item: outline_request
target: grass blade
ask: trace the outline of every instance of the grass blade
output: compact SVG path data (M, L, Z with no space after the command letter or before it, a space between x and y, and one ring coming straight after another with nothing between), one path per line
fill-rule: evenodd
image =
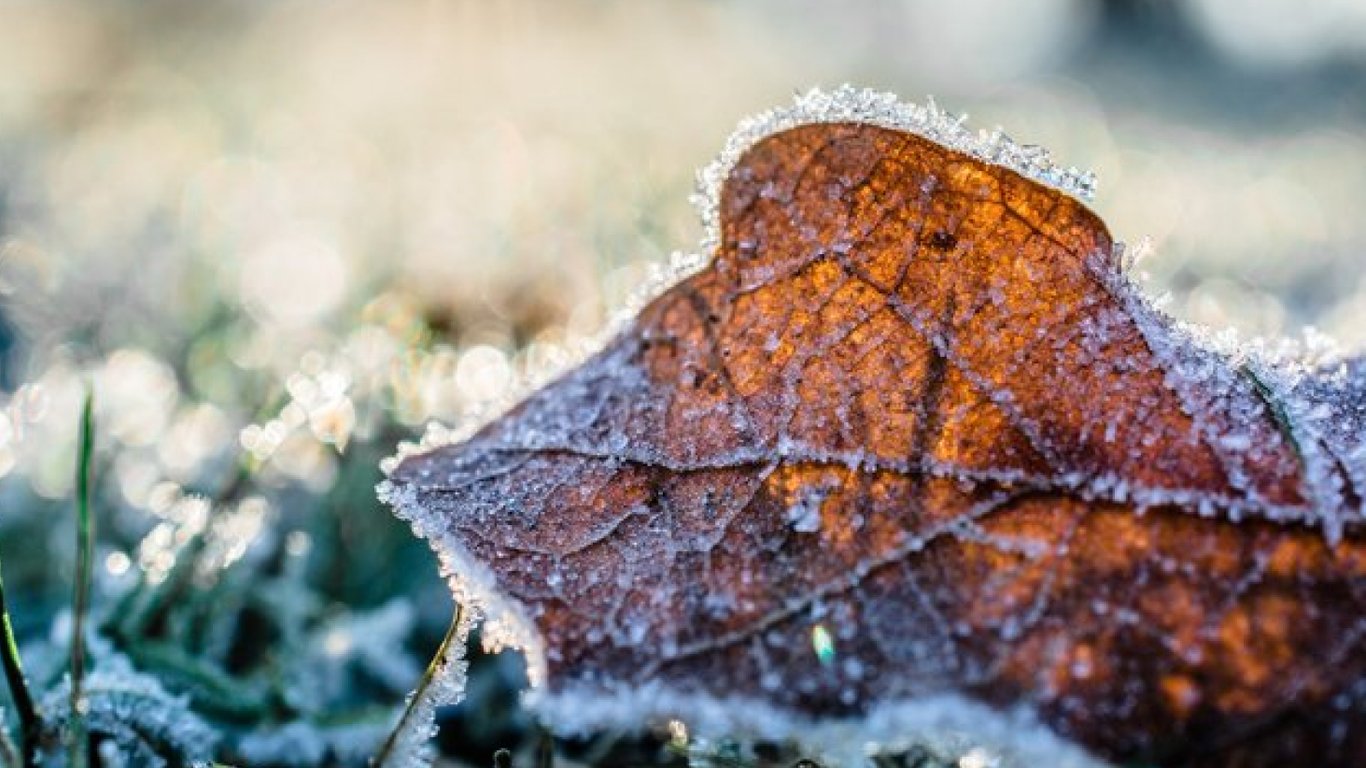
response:
M417 687L409 699L401 716L370 763L371 768L389 768L390 761L400 752L400 740L413 725L413 720L420 716L419 710L428 707L427 699L430 689L445 664L461 662L448 658L448 653L454 648L456 643L463 643L465 638L463 605L457 602L454 617L446 634L425 671Z
M3 578L0 574L0 629L3 633L0 643L0 654L8 687L19 718L25 766L33 763L36 747L36 736L39 731L39 718L24 672L5 596Z
M94 434L93 413L93 392L87 389L82 409L78 450L76 485L77 517L77 557L73 604L73 630L70 665L71 682L70 697L69 764L73 768L85 768L87 761L87 742L83 685L85 666L85 625L89 606L94 540L94 525L91 512L92 463Z

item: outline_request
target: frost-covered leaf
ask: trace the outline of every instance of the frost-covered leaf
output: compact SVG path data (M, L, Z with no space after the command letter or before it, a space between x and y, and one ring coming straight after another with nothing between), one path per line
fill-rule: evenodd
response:
M485 614L493 636L526 649L540 712L564 730L675 716L700 731L813 736L809 723L860 722L885 735L961 731L1003 744L1035 721L1105 757L1247 765L1298 763L1347 766L1366 756L1366 463L1363 362L1303 361L1211 341L1159 314L1130 282L1103 222L1062 190L1085 192L1090 181L996 135L975 136L944 114L852 90L812 97L746 126L708 176L714 188L702 207L712 229L708 264L658 296L598 353L462 443L412 453L393 466L386 494L442 556L459 598Z

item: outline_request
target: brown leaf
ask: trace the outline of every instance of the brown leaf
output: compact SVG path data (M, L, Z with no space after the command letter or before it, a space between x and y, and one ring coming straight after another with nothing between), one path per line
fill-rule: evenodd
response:
M635 702L639 716L701 717L708 700L726 700L739 721L747 705L814 718L856 717L893 703L951 693L1001 708L1024 706L1056 732L1110 758L1207 765L1366 765L1366 544L1362 527L1364 364L1312 370L1262 354L1212 349L1150 307L1123 274L1104 224L1074 199L1019 174L902 130L857 123L797 125L758 141L731 168L719 200L719 242L707 267L663 293L599 353L463 443L408 456L391 473L389 494L449 561L463 594L521 629L560 716L601 698Z

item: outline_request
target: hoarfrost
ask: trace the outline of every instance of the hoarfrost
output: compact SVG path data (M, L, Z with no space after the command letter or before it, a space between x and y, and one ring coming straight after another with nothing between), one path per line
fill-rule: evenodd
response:
M1048 150L1040 146L1016 143L999 128L991 131L969 129L966 116L943 111L931 97L925 105L903 102L894 93L858 88L845 84L828 93L816 87L796 97L792 105L772 109L742 121L716 160L699 173L698 192L692 197L704 224L703 253L710 253L720 242L720 198L722 186L748 149L767 137L798 126L823 123L858 123L909 132L986 162L999 165L1086 201L1093 199L1097 182L1093 171L1055 165Z
M431 768L435 758L432 740L437 731L436 716L439 707L456 704L464 697L467 678L467 663L465 659L465 648L473 621L472 613L462 610L432 665L430 674L408 698L405 708L381 755L377 757L374 764L375 768Z
M1319 527L1331 545L1340 541L1345 528L1366 523L1366 505L1360 495L1366 481L1366 358L1347 358L1334 342L1309 329L1302 340L1241 339L1233 329L1217 332L1172 318L1130 281L1129 274L1098 269L1092 271L1135 319L1153 353L1166 366L1169 386L1181 395L1191 415L1225 411L1230 417L1222 423L1197 423L1205 438L1222 453L1233 484L1248 492L1247 501L1222 503L1233 517L1260 516L1275 520L1305 522ZM1269 409L1281 433L1272 442L1287 441L1296 453L1310 497L1308 505L1283 505L1262 497L1237 467L1237 456L1257 455L1268 448L1250 426L1260 421ZM1167 499L1140 495L1134 499L1142 506L1157 506Z
M108 655L100 659L98 668L87 675L82 684L87 706L85 712L87 733L104 742L100 753L115 756L125 764L148 768L207 763L212 760L218 738L216 732L190 710L188 698L169 694L155 678L136 672L124 656ZM44 694L41 708L48 716L43 725L59 735L69 727L70 681L67 677Z

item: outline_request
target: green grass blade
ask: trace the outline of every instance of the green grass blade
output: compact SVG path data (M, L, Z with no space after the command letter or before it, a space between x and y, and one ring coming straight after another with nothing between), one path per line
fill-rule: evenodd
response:
M0 658L3 662L5 676L19 719L24 754L30 757L33 753L35 737L39 731L39 718L24 672L5 596L3 578L0 574L0 630L4 633L0 640ZM5 734L7 743L9 734ZM25 765L31 761L26 759Z
M71 685L70 694L69 765L73 768L85 768L87 761L87 743L83 681L85 669L85 625L89 607L94 540L94 524L91 512L92 463L94 435L93 412L93 393L88 388L82 410L78 450L76 485L77 517L77 558L73 605L73 630L70 665Z

